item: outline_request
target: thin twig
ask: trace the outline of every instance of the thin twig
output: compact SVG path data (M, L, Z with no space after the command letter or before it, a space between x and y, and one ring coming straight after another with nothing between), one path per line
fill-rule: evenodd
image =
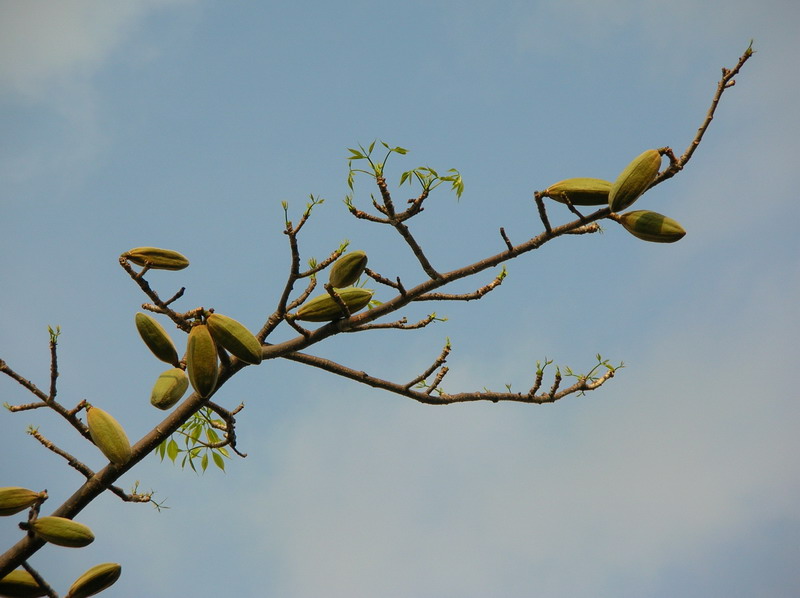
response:
M41 443L44 447L65 459L68 464L84 476L88 480L97 474L94 471L70 454L58 447L34 428L29 428L28 433ZM124 492L121 488L111 485L108 489L127 502L148 502L150 495L128 494Z
M754 52L752 42L732 69L722 68L722 78L718 81L716 90L705 118L694 138L680 158L676 161L671 160L670 166L657 176L650 188L655 186L672 177L685 167L689 161L702 140L713 119L723 93L733 85L735 77L744 65L752 56Z
M548 219L545 206L543 201L539 193L535 191L534 195L534 199L537 205L538 212L543 225L547 234L551 234L552 229Z
M448 341L440 354L428 369L405 385L404 388L409 389L419 383L426 379L437 369L444 364L451 350L451 346Z
M509 251L513 250L513 245L509 239L503 227L501 227L500 230L500 234L506 245Z
M397 329L408 330L424 328L425 327L434 321L438 320L435 314L431 314L413 324L408 324L406 316L394 322L375 324L369 324L357 327L347 331L348 332L356 332L364 330L381 329Z
M44 579L27 561L23 561L22 566L33 578L36 582L46 593L49 598L58 598L58 595L55 591ZM40 596L42 595L37 593L36 596Z

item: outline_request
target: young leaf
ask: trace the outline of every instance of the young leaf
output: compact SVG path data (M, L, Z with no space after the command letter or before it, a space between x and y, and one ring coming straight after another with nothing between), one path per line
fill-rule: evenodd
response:
M180 451L178 446L174 439L170 439L167 446L167 455L174 464L176 458Z
M215 451L212 455L214 462L217 466L219 468L224 471L225 470L224 461L221 455L216 452Z

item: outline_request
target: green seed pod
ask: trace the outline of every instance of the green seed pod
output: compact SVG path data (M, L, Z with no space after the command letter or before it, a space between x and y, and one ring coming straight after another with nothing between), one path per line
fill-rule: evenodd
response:
M341 288L353 285L364 271L366 267L368 259L364 251L355 251L346 254L338 258L331 268L329 275L329 282L335 288Z
M189 385L189 380L185 372L180 368L172 368L162 373L158 378L152 390L150 401L152 405L160 409L165 410L174 406L184 395Z
M121 575L121 565L114 563L102 563L91 568L81 575L71 586L65 598L86 598L95 595L111 586L118 580Z
M29 527L34 533L42 539L53 544L66 547L82 547L86 546L94 541L94 534L88 526L82 524L66 518L51 516L41 517L30 522Z
M661 162L661 156L658 150L652 149L644 152L635 158L620 174L610 190L608 199L610 209L614 212L622 211L630 206L647 190L658 174Z
M37 492L21 487L2 487L0 490L0 516L8 516L13 515L33 506L36 502L47 497L46 492Z
M175 346L168 334L160 324L152 317L144 313L138 312L135 316L135 323L138 331L143 341L154 355L160 360L173 365L177 366L179 362L177 351Z
M313 322L331 321L345 316L344 312L336 301L326 292L308 301L297 310L296 319ZM372 298L374 291L356 287L348 287L341 289L337 289L337 293L341 298L352 314L367 306Z
M253 364L258 364L262 362L261 345L254 335L244 326L236 320L218 313L212 313L206 319L207 327L215 341L230 353L246 363Z
M203 398L207 397L212 393L216 386L218 375L218 359L216 345L206 325L199 324L192 327L188 337L186 358L187 362L187 371L190 382L195 391Z
M604 205L608 203L608 198L612 185L610 181L594 178L571 178L555 183L540 194L566 205L566 197L575 206L589 206Z
M113 463L117 465L124 465L131 457L131 446L125 431L115 418L102 409L89 405L87 405L87 424L92 440L105 456Z
M685 236L686 232L678 222L670 218L652 211L638 210L622 214L619 219L620 224L629 232L636 237L646 241L661 243L670 243L678 241Z
M186 268L189 264L188 259L184 256L176 251L152 247L137 247L122 254L122 256L135 264L142 266L148 266L152 269L179 270Z
M24 569L16 569L8 574L0 580L0 596L10 598L39 598L48 595L47 589L42 588L28 571Z

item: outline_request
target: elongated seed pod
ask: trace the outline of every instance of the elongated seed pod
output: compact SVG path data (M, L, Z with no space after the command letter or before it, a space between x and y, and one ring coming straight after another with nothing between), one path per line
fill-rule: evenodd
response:
M160 360L173 365L177 366L179 362L177 351L175 346L168 334L160 324L152 317L144 313L138 312L135 316L135 323L138 331L143 341L153 354Z
M609 206L612 212L619 212L629 207L647 190L658 174L661 162L661 156L658 150L652 149L644 152L632 160L620 174L614 183L609 193Z
M88 526L65 518L53 516L46 516L34 520L29 523L30 529L38 536L42 539L53 544L66 547L84 547L94 541L94 534Z
M47 496L45 492L38 492L20 487L2 487L0 490L0 516L9 516L20 512L32 506L38 501Z
M354 284L365 270L368 260L366 253L362 251L353 251L342 256L337 259L331 268L329 275L329 282L335 288L343 288Z
M298 309L295 318L301 320L315 322L330 321L345 316L339 304L326 292L308 301ZM356 287L347 287L336 291L350 311L351 315L367 306L372 298L374 291Z
M253 364L258 364L262 362L261 345L254 335L242 324L230 317L217 313L212 313L206 319L207 326L216 343L233 355L246 363Z
M587 178L572 178L557 182L546 189L540 194L565 204L567 197L573 205L586 206L606 205L612 185L610 181L594 178Z
M215 388L218 376L218 359L216 346L206 324L199 324L192 327L188 337L186 358L187 362L187 371L190 382L195 391L204 398L210 395Z
M113 463L117 465L124 465L131 458L131 448L129 440L123 428L115 418L106 411L88 404L87 409L87 424L92 440L104 455Z
M189 260L183 255L176 251L153 247L137 247L122 254L122 256L135 264L142 266L148 266L152 269L179 270L186 268L189 264Z
M158 378L152 390L150 401L152 405L160 409L165 410L174 406L184 395L189 385L189 380L185 372L180 368L172 368L162 373Z
M661 243L670 243L678 241L685 236L686 232L678 222L671 218L655 212L644 210L638 210L622 214L619 219L620 224L629 232L636 237L646 241Z
M121 575L121 565L114 563L102 563L91 568L81 575L71 586L65 598L86 598L95 595L111 586L118 580Z
M39 598L48 595L47 589L42 588L29 572L24 569L17 569L10 572L0 580L0 596L11 598Z

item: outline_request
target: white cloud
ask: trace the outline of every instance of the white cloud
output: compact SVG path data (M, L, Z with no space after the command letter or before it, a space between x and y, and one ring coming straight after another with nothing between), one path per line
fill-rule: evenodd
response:
M23 2L4 2L0 8L0 91L41 99L56 86L64 84L73 79L84 79L105 63L114 51L131 33L146 14L160 7L183 2L187 0L134 0L111 2L92 0L74 0L66 2L51 2L47 0L27 0Z
M260 513L253 523L263 527L264 549L277 553L281 596L350 595L413 596L582 596L646 594L674 563L699 562L729 549L727 542L773 520L796 520L800 479L786 468L787 456L800 450L794 429L800 407L782 392L781 372L792 369L792 343L797 331L785 321L799 293L774 272L752 282L756 290L739 296L729 312L738 325L730 327L722 318L703 323L703 312L685 318L699 333L687 339L680 329L637 357L637 363L596 396L551 407L504 405L466 405L444 408L424 407L371 390L353 391L361 400L325 402L257 452L276 455L276 472L260 484L248 513ZM336 393L338 385L315 388L317 395ZM376 408L370 401L390 402Z
M37 179L50 180L56 171L62 183L81 179L82 173L96 165L97 159L108 146L109 138L102 125L103 107L95 88L94 76L114 59L115 52L134 35L143 19L160 8L190 2L194 0L129 0L114 2L79 0L52 2L45 0L27 0L23 2L5 2L0 5L0 98L21 111L36 111L37 118L9 118L8 139L15 139L13 149L5 153L0 164L0 175L7 184ZM137 49L143 54L153 53L151 48ZM44 139L40 128L49 131Z

